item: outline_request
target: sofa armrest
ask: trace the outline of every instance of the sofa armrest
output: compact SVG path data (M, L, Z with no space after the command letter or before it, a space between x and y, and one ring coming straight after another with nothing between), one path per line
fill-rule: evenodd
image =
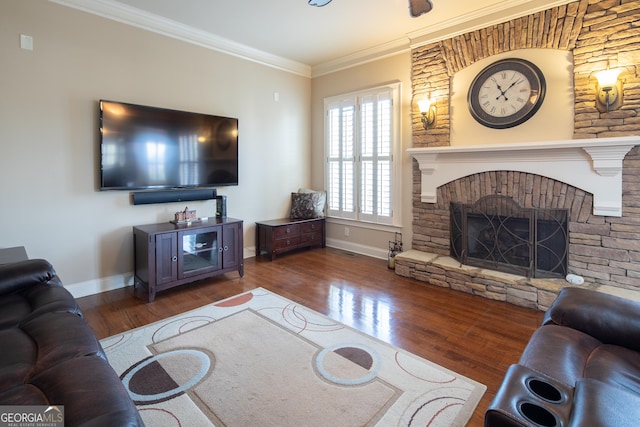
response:
M0 265L0 295L10 294L32 286L35 284L45 284L51 282L56 276L56 272L50 263L42 259L33 259ZM59 285L59 281L55 281L52 285Z
M586 378L577 381L573 402L572 416L568 427L596 426L636 427L640 418L640 396L626 389L621 388L592 379Z
M564 288L547 311L542 324L555 324L572 328L583 332L599 340L604 343L618 345L635 350L640 352L640 303L623 298L583 288Z

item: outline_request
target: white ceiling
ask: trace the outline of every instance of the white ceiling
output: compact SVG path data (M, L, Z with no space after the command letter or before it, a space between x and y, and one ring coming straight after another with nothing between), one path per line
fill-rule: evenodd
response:
M408 0L335 0L323 7L310 6L306 0L50 0L55 2L219 50L246 57L297 73L312 76L426 43L435 41L566 3L572 0L432 0L433 11L414 19L409 15Z

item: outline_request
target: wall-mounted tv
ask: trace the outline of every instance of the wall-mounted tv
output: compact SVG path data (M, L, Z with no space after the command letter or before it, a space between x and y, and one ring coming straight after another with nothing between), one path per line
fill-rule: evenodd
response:
M128 190L211 187L238 185L238 119L218 116L101 100L100 105L100 190Z

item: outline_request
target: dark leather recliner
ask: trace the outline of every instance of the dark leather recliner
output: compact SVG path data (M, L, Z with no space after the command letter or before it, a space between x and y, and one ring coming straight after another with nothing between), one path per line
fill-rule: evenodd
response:
M62 285L52 266L46 260L29 260L0 266L0 405L64 405L65 426L144 426L136 408L116 373L111 367L99 342L84 319L81 311L74 298Z
M542 326L535 331L521 356L518 364L510 367L496 396L485 413L485 426L588 426L592 427L605 426L619 427L640 425L640 303L583 288L564 288L545 315Z

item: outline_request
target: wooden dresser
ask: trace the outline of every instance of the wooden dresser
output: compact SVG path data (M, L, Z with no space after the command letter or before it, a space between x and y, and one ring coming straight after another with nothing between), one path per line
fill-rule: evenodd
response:
M325 226L325 218L305 219L297 219L284 218L259 222L256 223L256 255L260 256L264 251L273 259L280 254L296 249L312 247L324 247L326 235Z

